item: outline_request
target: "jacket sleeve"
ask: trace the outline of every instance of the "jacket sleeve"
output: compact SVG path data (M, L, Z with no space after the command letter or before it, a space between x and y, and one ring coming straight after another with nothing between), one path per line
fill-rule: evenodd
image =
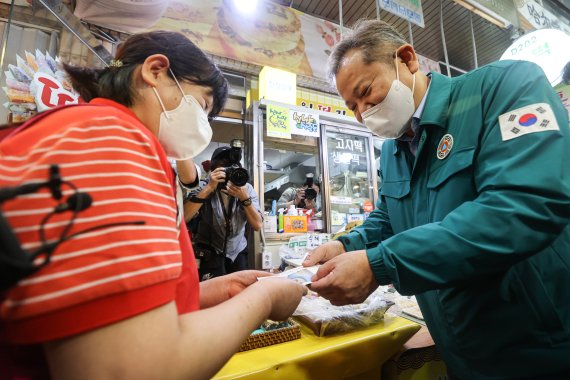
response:
M442 221L417 227L398 234L366 252L377 281L381 284L393 283L402 294L415 294L433 289L446 287L479 277L501 272L520 261L548 247L563 231L570 219L570 133L566 112L541 70L534 64L522 61L499 73L497 68L490 67L488 91L482 93L482 106L484 125L480 135L479 145L473 164L474 182L478 195L476 199L464 203L447 215ZM548 103L552 109L559 129L527 134L503 141L498 117L507 112L538 103Z
M290 187L285 190L280 197L277 202L277 207L278 209L282 208L286 209L287 207L286 203L291 201L295 199L296 195L296 190L294 187Z
M356 227L347 234L338 238L347 252L375 247L382 241L389 238L393 235L392 229L389 218L384 199L381 195L377 203L377 208L373 211L362 225Z

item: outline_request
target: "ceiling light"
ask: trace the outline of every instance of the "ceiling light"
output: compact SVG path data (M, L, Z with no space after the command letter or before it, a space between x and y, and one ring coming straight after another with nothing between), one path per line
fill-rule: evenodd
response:
M258 0L233 0L234 4L238 11L242 13L247 13L247 14L251 13L255 10L257 6Z

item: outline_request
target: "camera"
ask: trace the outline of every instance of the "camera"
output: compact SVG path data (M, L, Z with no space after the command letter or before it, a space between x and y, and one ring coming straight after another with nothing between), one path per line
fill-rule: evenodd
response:
M313 189L314 182L313 175L312 173L307 173L306 178L305 186L308 186L305 190L305 199L312 200L316 199L317 195L317 193L315 189Z
M235 185L239 187L243 186L247 183L249 179L249 175L246 169L243 168L236 164L232 164L234 165L225 168L226 177L226 181L224 184L224 188L229 180Z
M235 185L239 187L243 186L248 182L249 178L249 174L246 169L242 168L240 163L242 156L243 141L235 139L231 141L229 152L228 151L229 166L224 169L225 170L226 178L225 182L219 184L219 188L225 189L229 180Z

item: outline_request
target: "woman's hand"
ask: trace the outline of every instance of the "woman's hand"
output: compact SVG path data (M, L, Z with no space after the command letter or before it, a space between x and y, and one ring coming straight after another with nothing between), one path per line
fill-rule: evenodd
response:
M214 306L236 296L249 286L257 282L257 278L260 277L271 276L271 274L267 272L254 270L244 270L223 276L214 278L200 283L200 298L201 308L206 308Z

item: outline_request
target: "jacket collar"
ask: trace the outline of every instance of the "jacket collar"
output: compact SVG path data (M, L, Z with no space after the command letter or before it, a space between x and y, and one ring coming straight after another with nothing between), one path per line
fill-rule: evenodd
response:
M442 128L446 128L450 100L452 79L436 72L432 72L431 75L430 90L427 96L424 110L421 118L420 125L436 125Z

